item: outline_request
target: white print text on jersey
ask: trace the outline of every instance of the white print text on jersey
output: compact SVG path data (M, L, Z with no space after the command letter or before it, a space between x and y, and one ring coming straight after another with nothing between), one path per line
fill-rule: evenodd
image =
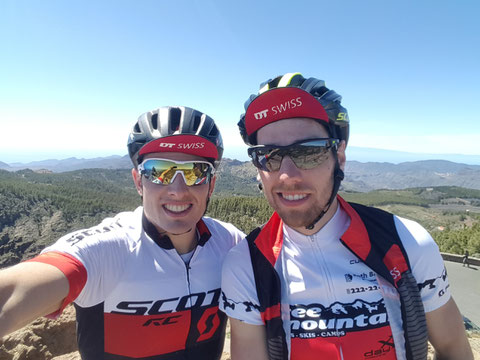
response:
M153 301L123 301L118 303L116 307L118 310L111 312L117 314L146 315L156 315L182 311L189 310L195 308L204 307L219 306L220 288L206 292L202 292L186 295L181 297L177 297Z
M309 331L316 330L333 330L348 329L365 328L365 327L382 325L387 323L387 313L381 313L368 316L369 315L360 314L353 318L335 318L327 319L291 320L291 330L300 330L300 329Z

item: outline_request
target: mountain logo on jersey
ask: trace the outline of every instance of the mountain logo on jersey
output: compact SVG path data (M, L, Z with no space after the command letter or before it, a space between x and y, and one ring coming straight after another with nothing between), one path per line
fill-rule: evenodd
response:
M388 318L383 299L376 302L368 302L358 299L351 303L344 303L336 302L327 307L320 304L298 305L290 305L291 329L291 336L302 338L341 336L345 336L347 332L354 331L361 331L383 327L388 325Z
M418 284L419 290L422 290L423 288L434 289L439 286L444 286L445 283L447 278L447 273L445 267L441 275L435 278L425 280L423 283Z
M250 312L254 310L260 311L260 306L251 302L247 301L243 302L237 302L231 299L227 298L224 292L222 292L222 297L223 305L225 309L232 308L230 309L235 310L236 305L242 304L245 308L245 312Z

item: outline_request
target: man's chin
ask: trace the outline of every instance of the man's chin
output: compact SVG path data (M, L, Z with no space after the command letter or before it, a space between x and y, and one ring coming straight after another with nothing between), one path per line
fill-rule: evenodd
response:
M295 213L289 212L277 211L277 212L285 224L292 228L303 228L308 226L315 220L316 216L309 212L310 213Z
M196 223L198 223L191 219L169 219L169 221L168 222L164 222L163 227L162 227L165 233L172 235L176 235L183 234L190 231L191 229L196 227Z
M175 236L182 235L188 233L197 226L195 225L197 224L188 224L190 225L180 226L170 227L166 230L166 234Z

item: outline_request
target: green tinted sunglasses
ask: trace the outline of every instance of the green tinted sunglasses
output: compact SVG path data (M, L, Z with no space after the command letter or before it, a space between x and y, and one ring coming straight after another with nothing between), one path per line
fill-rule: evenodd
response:
M310 139L297 142L287 146L269 145L261 145L252 147L248 149L248 154L252 159L253 164L258 168L266 172L277 171L280 169L283 158L287 156L292 160L297 168L305 170L313 169L323 163L328 157L328 153L331 148L337 148L340 142L338 139L326 138L320 138L318 139Z

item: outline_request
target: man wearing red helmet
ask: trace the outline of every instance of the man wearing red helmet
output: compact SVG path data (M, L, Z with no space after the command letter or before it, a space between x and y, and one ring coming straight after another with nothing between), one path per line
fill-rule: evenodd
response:
M245 235L232 225L203 216L215 183L215 173L223 153L222 138L212 118L198 111L187 107L163 107L141 115L129 135L128 150L134 166L132 173L135 186L143 201L143 206L132 212L125 212L105 220L97 226L66 235L33 259L0 272L0 337L43 315L58 316L69 303L74 302L77 316L77 338L82 359L221 359L227 317L218 310L221 266L224 254Z
M223 266L221 307L231 319L232 360L272 359L333 359L337 360L380 359L384 360L427 359L427 339L433 344L439 359L473 359L460 314L450 294L446 273L438 248L427 232L418 224L380 210L346 202L337 195L346 161L345 150L348 140L349 118L339 95L326 87L323 81L313 78L305 79L300 73L291 73L268 81L247 102L239 123L241 135L249 147L248 153L257 168L264 194L275 212L267 223L254 231L228 253Z

